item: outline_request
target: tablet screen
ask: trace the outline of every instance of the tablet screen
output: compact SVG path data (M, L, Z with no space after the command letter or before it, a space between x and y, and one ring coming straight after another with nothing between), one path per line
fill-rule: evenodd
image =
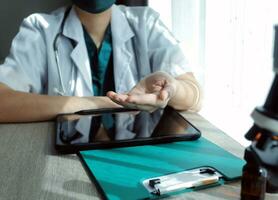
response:
M185 140L193 140L200 137L200 131L191 124L176 111L169 107L168 107L163 110L158 110L152 113L146 112L145 111L113 112L113 110L101 112L96 114L82 115L78 114L60 115L57 119L56 149L60 150L70 150L68 151L111 147L136 145Z

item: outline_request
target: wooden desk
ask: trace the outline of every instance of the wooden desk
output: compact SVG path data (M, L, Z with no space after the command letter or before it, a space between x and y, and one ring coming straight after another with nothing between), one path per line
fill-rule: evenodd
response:
M78 158L74 155L58 155L53 148L55 130L53 121L46 123L20 124L0 125L0 200L37 200L41 199L50 200L74 200L99 199L96 189L86 174ZM242 146L197 114L192 114L188 113L184 115L202 131L204 137L214 142L237 156L242 157L244 149ZM197 200L204 199L208 200L239 199L240 189L240 182L236 182L231 184L190 193L185 194L173 197L171 199ZM266 199L278 199L278 195L267 195Z

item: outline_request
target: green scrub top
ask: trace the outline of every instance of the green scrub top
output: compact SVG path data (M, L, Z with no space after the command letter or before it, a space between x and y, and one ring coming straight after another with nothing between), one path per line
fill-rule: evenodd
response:
M113 69L113 62L112 41L111 26L109 25L106 30L101 46L100 46L98 50L93 40L83 25L84 37L90 62L92 77L94 96L106 96L106 93L111 90L114 91L115 89ZM110 139L114 139L115 130L114 132L115 127L114 118L112 114L106 114L99 118L93 118L91 129L90 141L94 141L94 137L102 122L105 129L108 131Z
M114 80L112 74L113 76L113 65L112 42L112 38L111 29L110 25L109 25L106 30L101 46L100 46L98 50L94 42L87 31L86 31L85 27L83 27L84 33L84 37L90 62L91 69L92 73L92 78L94 95L97 96L105 96L107 91L112 90L114 90Z

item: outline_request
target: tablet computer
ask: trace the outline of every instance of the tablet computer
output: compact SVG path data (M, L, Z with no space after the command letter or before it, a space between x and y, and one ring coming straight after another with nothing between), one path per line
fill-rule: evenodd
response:
M97 149L120 147L133 146L179 141L190 140L197 140L201 135L200 131L180 114L169 106L164 109L158 110L152 113L130 109L116 108L118 109L100 109L96 110L82 111L72 114L67 114L59 115L56 120L56 139L55 146L58 151L62 153L75 153L82 150Z

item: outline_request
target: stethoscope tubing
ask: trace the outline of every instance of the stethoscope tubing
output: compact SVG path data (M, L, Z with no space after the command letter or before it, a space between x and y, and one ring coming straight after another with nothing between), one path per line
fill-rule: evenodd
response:
M58 33L57 34L54 40L53 47L54 52L55 56L55 61L57 66L58 74L60 81L62 91L59 91L58 86L56 89L55 87L55 92L62 96L65 96L66 94L66 90L64 85L63 80L61 69L59 57L58 40L60 36L61 36L64 29L65 22L70 11L72 7L73 6L69 6L66 10L61 24L60 32Z

